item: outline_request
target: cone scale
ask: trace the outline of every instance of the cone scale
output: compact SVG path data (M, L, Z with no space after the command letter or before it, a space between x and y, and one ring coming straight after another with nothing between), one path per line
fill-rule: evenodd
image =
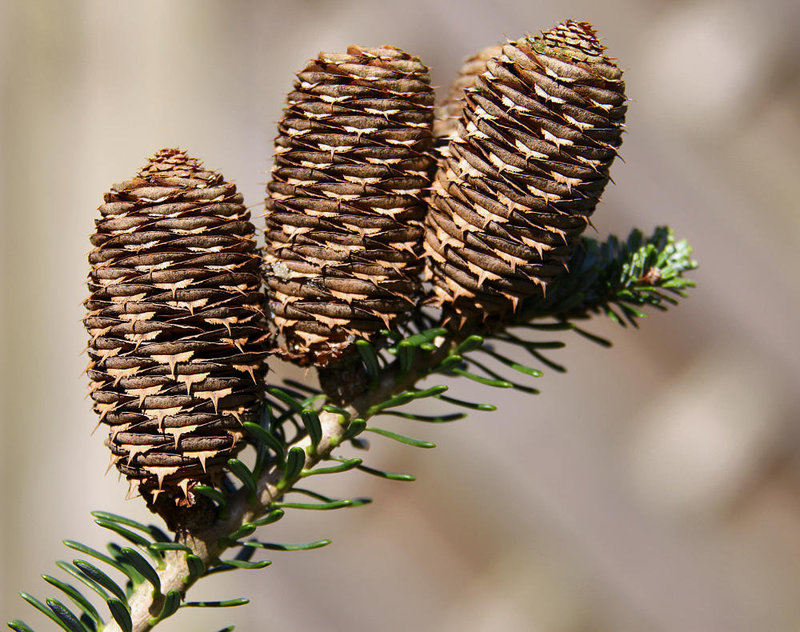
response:
M88 347L90 390L94 410L109 430L107 441L115 466L149 502L163 493L177 501L191 503L191 489L197 483L215 483L225 462L243 446L242 421L257 421L263 393L267 336L259 264L251 219L235 186L178 149L159 151L134 179L115 185L105 197L91 242L88 311L84 323L90 338Z
M543 296L548 284L563 271L609 179L609 168L620 147L626 104L621 70L607 57L590 24L568 21L536 37L528 36L497 49L489 49L468 61L443 108L437 126L447 142L440 142L442 156L431 190L425 235L426 277L434 287L429 302L465 319L508 315L527 297Z
M430 183L433 106L434 99L427 67L416 58L394 47L366 48L351 46L346 53L322 53L298 73L275 139L275 157L266 203L266 275L273 329L276 336L275 352L298 365L332 366L352 354L356 337L372 338L381 328L392 328L416 307L420 286L424 202L423 195Z

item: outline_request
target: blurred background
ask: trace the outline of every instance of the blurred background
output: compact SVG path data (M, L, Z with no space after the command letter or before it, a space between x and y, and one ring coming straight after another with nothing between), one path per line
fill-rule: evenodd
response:
M465 57L487 45L551 27L566 17L591 21L625 70L630 106L622 155L594 221L599 236L667 223L696 247L698 289L674 312L651 315L636 332L597 319L589 329L615 340L609 351L576 337L554 358L570 367L566 376L549 372L535 384L543 393L535 398L457 383L454 390L501 406L450 426L409 428L411 433L439 443L427 452L374 440L367 464L418 475L414 484L385 482L356 473L332 477L326 487L338 497L373 496L374 504L357 510L289 515L263 539L334 539L333 545L315 552L275 553L270 569L221 575L198 586L192 598L251 597L253 604L236 610L185 612L161 626L165 631L214 630L236 622L239 630L354 631L741 632L800 629L800 340L797 335L800 153L800 4L795 0L613 0L551 1L211 0L5 0L0 4L0 617L49 626L15 595L20 590L51 596L39 574L55 572L55 559L73 559L59 541L71 537L100 547L107 539L87 513L101 508L150 520L140 500L124 501L125 485L105 469L109 457L86 399L83 311L88 240L96 210L110 184L129 178L161 147L180 146L236 182L259 216L275 127L294 73L321 50L340 51L351 43L399 46L427 61L435 84L445 88ZM275 376L304 373L273 363Z

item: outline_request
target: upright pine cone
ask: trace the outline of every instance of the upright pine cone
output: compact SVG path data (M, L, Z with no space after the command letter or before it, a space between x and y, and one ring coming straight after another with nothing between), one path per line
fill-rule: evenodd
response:
M299 72L275 140L275 158L266 203L266 278L279 355L299 364L325 366L350 352L355 337L367 337L405 317L415 307L420 287L422 243L423 191L430 185L433 99L427 67L416 58L394 47L366 48L351 46L345 54L322 53Z
M502 46L498 45L485 48L473 56L465 60L455 80L451 83L448 94L442 104L436 108L433 125L434 143L437 150L440 154L446 156L451 134L457 132L461 112L464 105L465 90L474 86L477 77L485 71L487 62L491 59L498 57L502 52Z
M463 91L463 104L456 125L444 121L438 125L450 138L430 193L430 210L426 223L425 248L428 259L426 277L434 282L433 304L455 310L461 317L499 315L512 311L521 299L543 293L548 283L563 270L609 178L609 168L620 145L626 105L621 71L606 55L590 24L567 21L537 37L528 36L503 46L501 52L469 60L457 83L474 78L474 84ZM459 87L455 86L450 101L456 105L441 110L447 117L459 108Z
M154 500L161 491L178 500L189 497L193 484L214 480L222 465L241 447L242 421L257 420L264 383L267 333L263 309L265 301L260 279L260 260L249 215L235 186L180 150L160 150L134 179L114 186L105 196L91 241L88 311L84 323L90 335L88 371L93 408L110 428L107 442L117 467L148 500Z

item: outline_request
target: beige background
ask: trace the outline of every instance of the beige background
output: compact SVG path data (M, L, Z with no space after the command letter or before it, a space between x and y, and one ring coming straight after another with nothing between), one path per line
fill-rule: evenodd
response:
M453 388L503 406L453 426L413 429L440 445L435 451L415 451L374 440L368 463L419 475L411 486L349 473L326 482L337 496L373 495L373 506L331 514L292 515L265 536L293 541L331 537L335 544L318 552L274 555L271 569L220 576L195 590L195 597L249 596L255 603L234 611L183 613L162 629L212 631L234 621L240 630L356 631L737 632L798 629L800 625L800 519L798 285L800 134L800 5L794 0L622 0L387 1L6 0L0 3L0 183L0 354L0 616L42 622L14 593L52 594L37 576L71 554L58 541L69 537L100 545L105 541L87 512L103 508L149 519L138 501L123 502L124 485L104 472L108 456L85 397L82 310L88 241L95 210L109 184L129 177L161 146L181 146L233 179L259 213L274 129L295 70L320 50L341 50L351 43L399 45L429 63L435 84L445 86L467 54L503 39L546 28L567 17L592 20L624 68L631 102L623 156L595 219L599 235L667 222L696 246L698 290L679 310L647 319L640 331L623 331L598 320L592 330L613 336L617 347L609 352L576 338L559 356L571 373L540 378L541 396L530 398L457 384Z

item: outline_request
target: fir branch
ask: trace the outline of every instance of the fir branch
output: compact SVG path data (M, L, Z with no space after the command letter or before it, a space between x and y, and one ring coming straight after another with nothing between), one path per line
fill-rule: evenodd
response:
M480 410L494 410L492 405L463 402L445 396L445 385L419 389L415 386L425 377L436 374L467 377L487 385L535 393L535 389L506 379L498 373L509 370L534 378L542 372L505 357L484 343L484 337L468 330L450 331L421 312L414 320L406 338L386 331L390 346L380 352L365 341L359 344L359 358L350 365L320 376L329 397L303 385L291 384L289 389L270 388L278 415L265 427L247 423L257 451L256 470L251 472L241 461L232 459L231 470L242 484L225 492L208 487L196 486L196 522L180 531L171 543L162 531L113 514L95 513L98 524L120 535L152 558L154 567L132 549L109 544L111 557L73 542L68 545L125 573L130 579L127 590L119 594L115 583L88 563L74 567L64 564L62 568L97 592L108 604L112 616L104 626L95 609L70 586L61 588L85 612L80 621L58 600L47 600L45 605L24 593L26 600L67 630L146 632L184 606L239 606L247 601L239 599L213 603L185 602L186 591L205 574L241 568L260 568L270 563L249 561L256 549L281 547L241 541L258 528L280 519L285 508L331 509L361 505L365 500L333 500L294 484L312 475L357 469L396 480L414 480L411 475L387 473L362 465L361 459L343 459L331 456L335 449L367 429L421 448L433 445L367 425L373 416L398 413L397 408L417 399L432 397L452 404ZM636 230L624 242L613 237L601 244L588 238L572 263L572 272L561 279L546 300L528 301L509 327L522 325L541 331L573 329L592 338L572 322L603 312L627 323L641 315L638 307L668 308L694 284L682 276L696 267L686 241L676 242L670 229L660 227L647 240ZM542 355L542 351L563 347L563 342L527 340L495 323L486 326L495 339L513 343L553 369L564 369ZM426 421L455 420L459 415L432 417L399 412L399 416ZM315 502L284 502L287 493L305 493ZM492 368L472 357L480 352L500 368ZM282 550L315 548L327 540L307 545L287 545ZM227 548L239 549L233 560L220 559ZM16 620L9 625L15 630L28 630L24 623ZM555 324L530 322L545 317L557 318ZM315 467L325 461L334 466Z
M697 268L697 263L691 259L692 249L686 240L676 241L672 228L660 226L646 239L640 230L634 229L624 241L613 235L604 242L589 238L582 238L582 248L578 249L569 265L570 273L559 279L545 299L532 299L527 301L514 323L526 322L532 319L552 316L563 321L584 319L595 313L603 313L624 327L628 323L636 326L635 319L645 316L638 308L651 307L661 310L676 304L678 298L687 296L686 289L696 286L694 282L684 277L684 273Z
M371 408L410 388L430 372L458 344L456 339L449 340L409 371L402 372L398 362L382 374L376 388L363 393L338 412L322 411L319 415L321 434L313 450L311 437L307 435L287 447L287 452L297 448L306 454L301 470L308 471L327 458L342 442L348 427L347 418L368 420ZM245 525L259 519L300 479L300 474L286 486L281 485L283 471L275 467L258 478L254 502L248 502L248 491L244 486L228 498L226 503L227 517L219 519L205 529L178 535L177 542L190 548L195 556L208 568L214 564L230 543L230 536ZM147 632L160 620L152 613L160 611L164 597L155 596L149 583L142 583L128 600L133 632ZM200 578L192 575L184 551L166 551L165 556L165 568L158 573L162 595L174 590L183 595ZM122 632L122 628L114 621L103 630L107 632Z

